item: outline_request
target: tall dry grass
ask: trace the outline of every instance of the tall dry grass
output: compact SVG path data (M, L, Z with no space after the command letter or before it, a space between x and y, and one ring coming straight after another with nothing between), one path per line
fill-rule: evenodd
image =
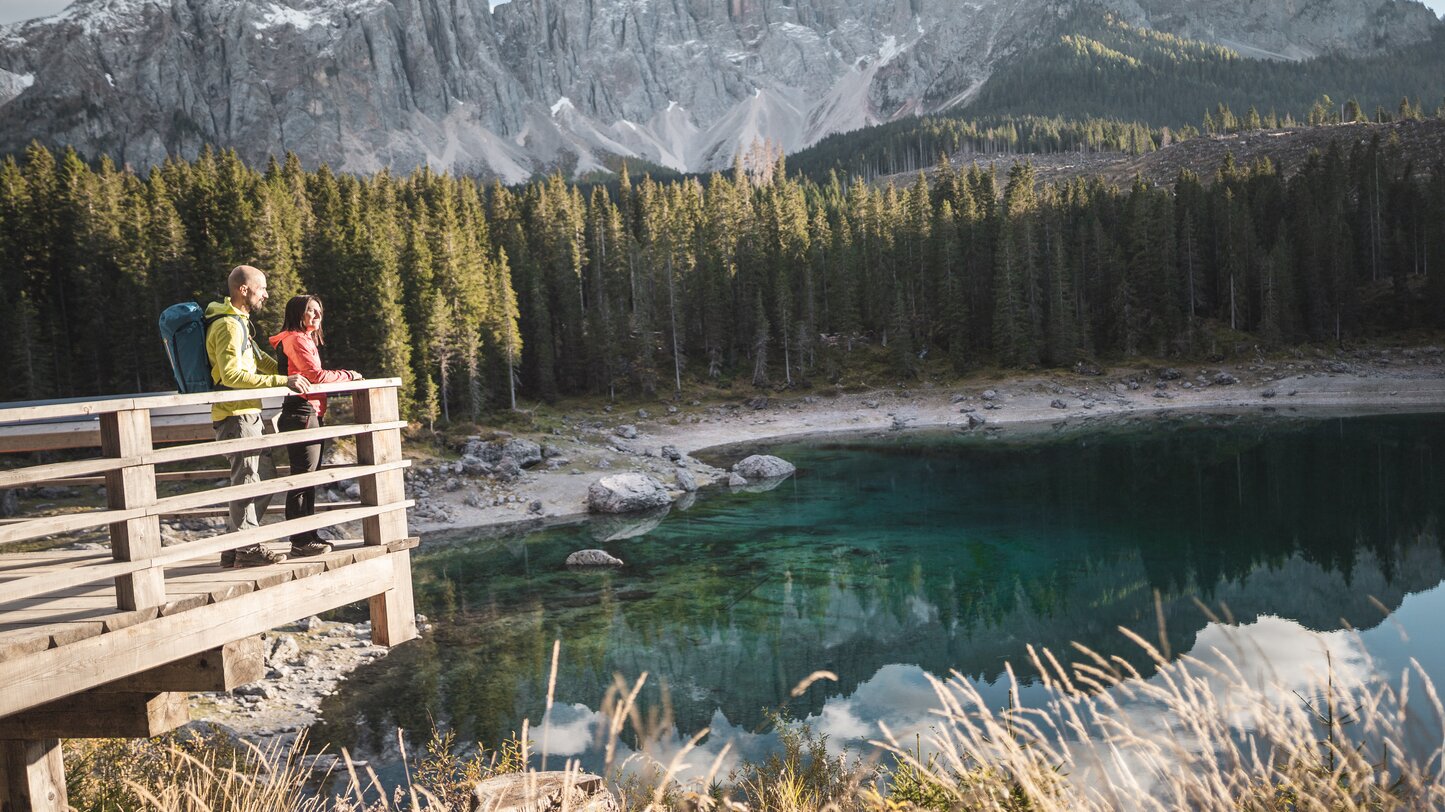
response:
M1046 701L1026 707L990 708L972 682L958 673L932 680L938 702L935 726L910 742L897 740L887 729L876 745L885 757L868 761L829 750L825 739L803 724L778 717L781 751L766 760L722 771L728 745L706 758L697 747L709 732L703 729L665 758L654 747L671 727L666 708L645 710L637 701L647 675L630 684L619 678L604 698L601 743L614 801L620 808L805 812L928 808L1044 812L1056 810L1329 810L1333 812L1445 809L1445 707L1419 663L1390 682L1345 679L1331 668L1317 684L1295 694L1247 675L1228 656L1170 658L1144 638L1124 630L1156 666L1147 678L1125 659L1076 646L1076 660L1066 665L1052 651L1029 649L1030 664L1042 680ZM475 781L546 760L524 721L523 733L507 746L461 759L449 734L436 733L421 758L407 765L405 785L387 792L373 773L343 758L336 774L319 783L303 765L299 745L280 752L179 743L118 744L70 754L72 803L80 810L141 809L162 812L258 812L265 810L364 812L465 810ZM622 759L619 744L627 737L637 751ZM1015 697L1019 682L1011 667L1007 674ZM1423 753L1405 742L1430 742ZM575 761L550 767L575 771Z

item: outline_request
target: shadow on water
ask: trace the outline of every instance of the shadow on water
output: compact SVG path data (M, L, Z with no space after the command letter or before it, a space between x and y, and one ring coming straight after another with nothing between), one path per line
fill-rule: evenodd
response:
M766 494L714 492L671 514L554 528L524 537L475 538L424 547L415 564L418 608L437 622L435 632L358 672L326 706L314 740L375 752L400 728L419 733L443 719L468 740L494 744L530 719L542 720L553 639L563 641L554 723L573 717L577 730L556 733L555 752L586 756L587 722L615 675L650 674L646 703L669 702L680 735L708 726L745 735L766 726L765 710L786 706L795 718L817 717L837 739L864 741L901 700L869 700L879 693L928 692L922 675L958 671L978 683L987 699L1005 704L1004 663L1012 662L1027 687L1026 644L1067 652L1072 641L1129 659L1147 676L1152 666L1117 630L1122 625L1157 640L1156 589L1171 652L1188 652L1214 633L1198 602L1226 610L1238 625L1265 628L1285 620L1303 633L1375 628L1412 593L1442 594L1445 560L1435 527L1445 501L1438 464L1445 459L1445 416L1415 415L1321 420L1204 419L1029 435L924 432L791 443L773 450L798 465L799 475ZM571 551L599 545L628 563L618 572L568 572L562 562ZM1409 644L1382 644L1387 661L1445 648L1439 627L1426 621ZM799 679L821 668L838 674L794 699L788 694ZM1424 657L1425 668L1445 684L1445 661Z

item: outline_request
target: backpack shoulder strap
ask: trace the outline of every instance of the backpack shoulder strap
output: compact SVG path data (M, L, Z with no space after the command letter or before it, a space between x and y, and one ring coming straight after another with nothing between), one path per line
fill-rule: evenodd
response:
M233 314L221 314L207 317L203 319L208 336L210 328L214 322L222 318L228 318L235 319L242 329L243 337L243 344L242 353L246 352L248 349L254 354L256 349L248 327L248 322L237 315Z

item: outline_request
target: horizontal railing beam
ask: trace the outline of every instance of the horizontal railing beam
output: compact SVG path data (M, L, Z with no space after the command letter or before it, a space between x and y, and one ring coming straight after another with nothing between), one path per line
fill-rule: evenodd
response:
M58 419L94 417L103 413L136 409L152 410L160 408L197 405L208 405L291 395L295 394L285 387L240 390L224 390L189 394L169 393L151 393L112 398L92 399L79 398L58 400L19 402L0 408L0 424ZM314 394L341 394L372 389L398 387L401 383L400 378L377 378L331 384L312 385L310 392Z
M73 477L102 473L141 464L140 456L131 456L118 458L99 458L57 463L0 471L0 489L8 489L21 487ZM99 477L94 479L99 484L103 484L105 477Z
M167 547L158 555L143 560L86 564L4 582L5 601L18 600L112 578L155 567L164 567L238 548L360 520L392 510L411 508L413 500L388 505L366 506L317 514Z
M408 459L378 465L328 469L247 484L167 497L143 507L105 510L36 518L16 524L0 526L0 545L92 528L149 516L162 516L198 507L250 499L300 488L328 484L367 475L405 468L411 464ZM304 432L291 432L298 435Z
M343 424L251 437L196 443L155 450L140 456L141 464L159 465L230 454L245 453L296 444L309 443L378 431L400 429L408 425L404 420L379 423Z
M186 482L200 480L224 480L230 477L230 468L188 470L157 472L155 476L157 482ZM70 475L58 478L52 478L25 484L30 485L50 485L75 487L104 485L105 481L103 476ZM280 465L275 468L278 476L290 473L289 465ZM353 463L347 463L342 465L332 464L322 465L321 469L342 467Z

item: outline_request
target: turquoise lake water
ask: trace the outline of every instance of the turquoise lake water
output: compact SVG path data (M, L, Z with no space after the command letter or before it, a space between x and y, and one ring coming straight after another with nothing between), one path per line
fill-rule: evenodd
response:
M705 726L713 730L704 750L732 742L733 758L760 758L776 745L767 714L779 709L829 735L831 744L863 752L883 721L900 737L927 730L936 701L927 677L960 672L997 708L1008 703L1004 663L1013 662L1024 703L1043 697L1025 653L1028 643L1066 655L1073 641L1131 660L1147 677L1153 666L1117 629L1125 626L1157 641L1156 591L1172 655L1247 642L1247 668L1267 669L1301 684L1324 672L1327 653L1337 673L1396 681L1412 657L1445 688L1445 550L1437 528L1445 503L1445 415L1326 418L1215 416L1058 426L1025 432L909 432L780 443L766 448L798 465L798 475L764 492L710 491L660 517L576 524L523 536L429 540L414 559L418 607L436 623L433 633L360 670L326 705L313 739L365 753L385 752L397 726L419 733L444 720L465 740L494 744L529 720L535 744L545 736L549 755L598 764L599 707L616 674L629 681L648 673L641 700L674 745ZM568 572L561 563L574 549L603 548L627 562L618 572ZM543 720L554 639L561 641L554 709ZM818 669L835 673L794 699L789 692ZM753 449L719 451L723 463ZM1231 622L1212 622L1199 603Z

